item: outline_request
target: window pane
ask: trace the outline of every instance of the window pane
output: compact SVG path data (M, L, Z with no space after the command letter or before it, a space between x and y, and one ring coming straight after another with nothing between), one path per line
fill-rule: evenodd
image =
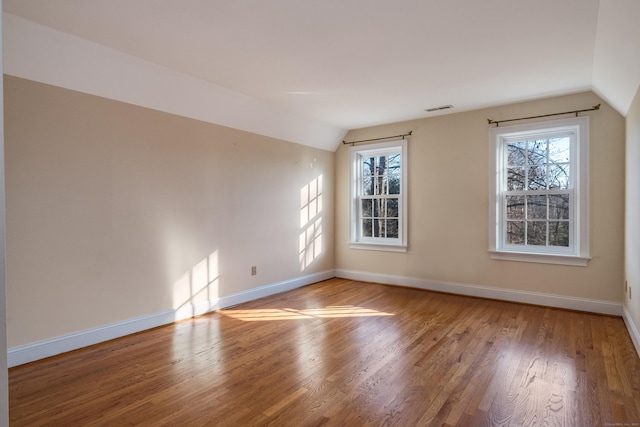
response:
M549 246L556 246L569 247L569 222L549 222Z
M547 219L547 195L534 195L532 196L527 196L527 219Z
M362 233L363 237L372 237L372 220L370 219L366 219L362 221Z
M546 184L547 180L546 173L546 166L533 166L528 168L527 185L527 190L535 190L546 189Z
M375 194L378 195L382 195L387 194L387 178L384 176L377 176L375 179Z
M385 156L381 156L377 157L377 172L376 170L377 175L381 176L387 173L388 162L388 158Z
M527 221L527 245L538 245L546 246L547 223L546 221Z
M507 191L520 191L525 189L525 172L524 168L517 168L508 168L507 173Z
M548 175L549 187L551 189L569 189L569 164L550 164L549 167L549 177Z
M379 173L379 157L374 157L373 160L373 175L378 175Z
M524 196L506 196L506 209L507 219L524 219L525 204L525 200Z
M373 216L377 218L380 217L384 216L385 208L385 200L383 199L372 199L373 209Z
M520 141L518 142L508 143L507 148L507 162L509 166L524 166L526 158L526 141Z
M546 138L541 140L537 140L529 141L528 148L527 156L528 164L533 165L543 165L547 163L547 142Z
M369 158L363 158L362 168L363 170L363 176L369 176L373 175L374 168L375 162L375 158L371 157L367 157Z
M389 165L388 165L390 174L391 173L399 173L401 164L401 158L400 154L396 154L388 156Z
M506 240L506 244L520 245L524 244L525 236L525 221L507 221Z
M376 195L384 195L388 194L388 177L384 176L380 176L377 180L378 186L376 190Z
M399 237L398 228L398 220L387 220L387 226L386 233L387 233L386 237L389 238L397 238Z
M387 199L387 205L386 216L389 218L398 218L398 204L399 200L397 199Z
M374 219L373 222L373 237L385 237L385 220Z
M549 195L549 219L569 219L569 194L561 194L559 195Z
M363 179L363 195L374 195L375 193L375 183L374 178L365 176Z
M362 205L362 217L369 218L372 216L372 200L370 199L364 199L361 201Z
M388 194L400 194L400 176L398 175L392 175L388 177L389 181L389 187Z
M570 161L570 138L569 136L561 138L554 138L549 140L549 163L566 163Z

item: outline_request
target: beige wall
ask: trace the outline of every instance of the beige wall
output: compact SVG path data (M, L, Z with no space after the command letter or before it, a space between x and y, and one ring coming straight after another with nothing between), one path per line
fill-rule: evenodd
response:
M333 202L334 152L323 151L13 77L5 77L7 237L7 307L9 348L142 316L249 290L268 284L333 269ZM309 184L322 177L322 211L301 218ZM310 245L300 243L301 234L309 232ZM250 276L250 268L257 265L258 275ZM317 228L309 230L308 217Z
M630 297L628 293L624 299L624 306L631 320L635 326L636 331L640 331L640 89L638 89L626 118L626 202L625 277L631 290Z
M621 303L622 298L624 195L624 119L594 94L590 92L568 96L558 97L353 131L347 135L346 140L374 138L413 131L409 144L409 252L404 254L349 249L349 185L338 185L336 193L336 268L449 283L493 287L519 291L535 292ZM488 251L488 167L489 161L488 118L497 120L587 108L599 103L603 104L599 111L589 113L590 119L591 190L590 195L591 235L591 260L588 267L565 266L494 260L490 259ZM336 182L344 183L349 181L349 146L338 149L336 160Z
M334 268L378 274L618 302L623 299L623 255L625 120L604 103L600 111L591 113L591 260L587 268L491 260L488 253L488 118L502 119L589 107L603 101L591 92L352 131L346 139L363 139L414 131L409 144L409 250L406 254L353 250L348 247L349 203L348 146L342 146L332 153L12 77L5 77L7 208L7 307L9 348L195 303ZM322 176L322 211L316 216L305 213L308 186ZM208 261L218 269L202 284L200 280ZM300 246L300 234L311 236L310 245ZM638 307L627 306L638 323ZM251 265L258 266L258 276L250 276ZM308 228L310 215L318 229ZM637 119L638 96L632 109ZM628 118L627 129L637 122Z

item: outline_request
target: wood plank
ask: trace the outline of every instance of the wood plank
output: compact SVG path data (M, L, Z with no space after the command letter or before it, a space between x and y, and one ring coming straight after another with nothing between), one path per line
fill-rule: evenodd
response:
M621 318L452 295L341 279L333 279L228 309L14 368L9 371L10 421L12 426L53 425L218 425L225 426L282 425L311 426L368 425L433 425L460 426L485 425L602 425L608 423L640 423L640 361Z

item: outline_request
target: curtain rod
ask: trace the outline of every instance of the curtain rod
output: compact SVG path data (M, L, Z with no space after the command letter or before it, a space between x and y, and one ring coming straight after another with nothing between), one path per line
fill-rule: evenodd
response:
M495 124L498 128L500 123L530 119L547 117L559 115L570 114L576 114L576 117L578 117L578 113L590 111L599 110L601 105L602 104L598 104L588 109L576 110L542 115L526 117L512 119L502 120L497 120L487 119L488 124Z
M343 144L351 144L351 145L364 142L369 142L382 140L386 139L399 138L405 139L406 137L411 136L412 132L412 131L407 132L409 133L404 134L385 137L377 138L362 140L352 141L348 142L343 140Z

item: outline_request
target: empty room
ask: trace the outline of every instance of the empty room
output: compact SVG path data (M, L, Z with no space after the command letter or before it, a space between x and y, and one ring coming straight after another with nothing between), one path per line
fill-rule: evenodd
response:
M119 426L123 425L232 426L537 426L640 426L640 25L640 3L634 0L448 1L383 0L307 1L2 0L3 187L0 202L0 305L2 311L0 426Z

